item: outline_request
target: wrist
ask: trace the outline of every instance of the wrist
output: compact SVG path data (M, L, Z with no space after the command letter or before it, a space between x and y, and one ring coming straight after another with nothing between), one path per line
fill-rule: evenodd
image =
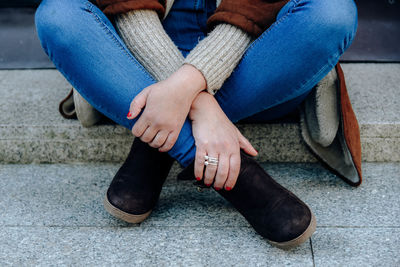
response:
M206 81L202 73L197 69L193 66L188 64L183 64L177 71L171 75L169 79L171 79L181 85L180 88L184 88L185 91L190 91L194 97L198 95L200 92L205 90L206 88Z
M189 116L190 119L193 120L196 118L196 114L203 110L207 110L207 112L211 110L215 104L219 106L217 102L213 96L207 92L204 91L199 93L193 101L190 109Z

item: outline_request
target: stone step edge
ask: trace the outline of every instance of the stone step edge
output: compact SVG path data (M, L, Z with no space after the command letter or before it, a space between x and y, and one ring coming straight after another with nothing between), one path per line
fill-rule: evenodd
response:
M118 138L125 139L132 136L129 130L117 125L102 125L89 128L85 128L77 123L72 124L52 125L0 125L0 140L59 140L57 141L68 140L105 139L111 138L115 139ZM300 138L299 131L299 123L275 123L273 124L237 124L238 128L242 131L244 135L250 138L254 135L260 136L261 135L267 138ZM360 124L360 136L367 138L400 138L400 122L398 123L374 123Z
M122 161L127 153L132 137L129 131L121 126L113 125L103 125L85 129L76 122L70 125L54 126L0 126L0 161L5 163L56 162L86 162L90 161L111 162L117 162ZM238 126L244 135L248 137L254 146L260 150L259 160L263 161L282 162L316 162L315 158L311 154L301 139L298 123L277 123L275 124L239 124ZM363 151L363 161L370 162L400 162L400 157L398 152L400 147L400 125L392 124L366 124L360 126ZM108 151L110 147L112 152Z

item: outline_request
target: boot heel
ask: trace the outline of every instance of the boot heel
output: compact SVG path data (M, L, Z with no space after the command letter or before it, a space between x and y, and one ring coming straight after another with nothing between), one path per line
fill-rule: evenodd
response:
M103 202L105 210L113 216L126 222L135 224L140 223L143 221L151 214L152 210L149 211L143 214L141 214L137 215L128 213L121 210L111 204L106 195Z
M285 250L294 248L294 247L298 246L308 240L316 230L316 219L313 213L311 213L311 220L309 225L305 231L298 237L292 240L284 242L276 242L268 240L268 242L277 247Z

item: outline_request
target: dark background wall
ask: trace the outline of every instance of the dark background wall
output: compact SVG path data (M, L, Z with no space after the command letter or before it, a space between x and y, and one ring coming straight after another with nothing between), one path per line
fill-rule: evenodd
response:
M342 57L343 60L358 61L400 61L400 0L356 0L359 16L359 24L356 38L349 50Z
M349 50L341 58L342 61L370 62L400 62L400 0L356 0L359 14L359 25L356 38ZM25 68L50 68L54 67L42 50L36 35L34 24L34 15L35 9L41 0L0 0L0 69Z
M38 5L41 1L42 0L0 0L0 8L5 7L34 7ZM63 0L59 0L61 1Z

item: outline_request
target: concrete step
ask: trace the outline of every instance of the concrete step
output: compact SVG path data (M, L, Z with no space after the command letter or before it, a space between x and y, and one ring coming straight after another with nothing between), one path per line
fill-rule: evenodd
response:
M115 125L102 125L86 129L80 126L79 122L62 118L58 111L58 103L68 92L71 86L60 74L57 70L8 70L0 71L0 146L0 162L6 163L57 162L118 162L123 160L128 151L133 138L127 129ZM400 64L343 64L352 102L360 123L363 153L363 161L370 162L400 162L400 98L399 92L400 86ZM253 144L260 152L259 160L277 162L316 162L301 140L298 123L275 123L273 124L255 124L239 125L244 135L248 137Z
M87 163L83 164L20 164L0 165L0 266L48 265L137 266L281 266L400 266L400 223L398 219L400 212L398 193L400 189L400 163L364 163L363 168L365 182L358 188L352 188L316 163L270 163L262 165L277 181L292 191L310 206L317 218L318 226L311 243L307 242L298 248L287 252L271 246L257 234L233 207L213 190L198 191L191 181L176 181L176 168L170 175L162 191L159 203L148 219L139 225L128 225L114 218L103 210L102 201L108 186L119 165L110 163Z

